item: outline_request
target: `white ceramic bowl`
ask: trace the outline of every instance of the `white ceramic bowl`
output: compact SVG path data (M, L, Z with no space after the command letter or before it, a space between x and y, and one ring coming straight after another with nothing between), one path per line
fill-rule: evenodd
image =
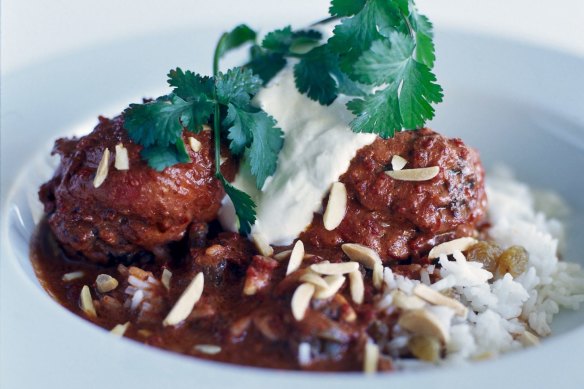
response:
M510 354L495 360L465 366L367 377L357 374L310 374L246 368L189 358L145 346L129 340L112 338L108 333L68 312L49 297L36 279L28 257L30 239L42 210L36 196L39 185L51 176L53 167L49 154L53 140L58 136L89 132L95 124L98 114L115 115L130 102L163 93L166 72L176 65L204 72L211 69L208 63L196 63L197 58L209 58L218 31L194 31L182 31L91 48L11 74L4 82L2 108L2 218L0 280L1 288L1 374L8 387L28 388L45 387L102 387L99 383L111 383L111 387L225 387L236 384L241 387L322 388L324 384L350 388L410 386L440 388L465 385L477 388L501 386L528 387L584 387L584 374L580 365L584 359L584 312L563 312L554 324L554 335L537 348ZM446 93L446 100L440 107L432 128L451 136L458 136L479 149L488 169L499 162L511 166L519 178L534 186L558 191L572 207L567 259L583 263L584 233L584 86L584 60L554 52L491 38L452 31L438 31L438 78Z

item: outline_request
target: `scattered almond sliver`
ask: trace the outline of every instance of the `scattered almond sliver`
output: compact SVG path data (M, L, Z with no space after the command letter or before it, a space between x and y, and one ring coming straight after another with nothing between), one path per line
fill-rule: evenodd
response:
M278 261L281 261L286 259L289 258L292 252L292 250L285 250L281 252L273 255L272 258Z
M96 174L93 183L95 189L102 185L106 178L107 178L109 166L110 151L106 148L103 153L101 160L97 168Z
M423 309L416 309L404 312L400 317L398 321L399 326L404 329L415 335L423 335L438 338L443 343L447 343L449 339L449 334L440 321L434 314Z
M327 289L329 286L325 279L320 276L316 274L311 272L307 272L300 277L299 280L303 282L307 282L321 288Z
M457 315L462 317L466 317L468 310L462 303L452 298L446 296L434 290L426 285L422 284L418 284L413 290L413 294L432 304L437 305L445 306L453 309Z
M174 325L178 324L186 319L192 311L195 305L201 298L204 287L204 278L203 273L198 273L184 291L176 303L163 321L163 326Z
M376 263L373 269L372 278L373 284L376 289L381 289L383 284L383 274L384 270L382 264L378 263L377 265Z
M364 299L364 287L363 276L359 270L349 273L350 288L351 296L352 300L357 304L362 304Z
M342 262L340 263L324 263L314 264L310 266L311 270L317 273L325 275L337 275L346 274L359 269L359 263L355 262Z
M405 181L425 181L430 180L437 176L439 172L439 167L435 166L434 167L407 169L395 171L385 171L385 174L396 180Z
M379 355L379 347L375 343L368 341L365 345L364 351L363 368L364 373L371 374L377 372L378 367Z
M315 295L314 293L314 298L319 299L328 299L334 296L340 289L343 285L345 281L345 277L342 275L330 275L323 278L327 284L327 288L317 288Z
M115 156L114 167L118 170L129 170L129 163L128 150L124 147L122 143L115 145Z
M292 313L295 320L299 321L303 320L309 305L311 299L314 294L315 290L315 286L309 283L303 283L296 289L292 297L291 304Z
M271 257L273 254L273 249L268 243L264 236L260 234L257 233L252 235L252 237L254 244L256 248L260 254L267 257Z
M96 279L96 284L97 290L101 293L106 293L111 291L117 288L118 284L118 281L114 278L109 275L105 274L99 274Z
M377 252L370 248L360 244L348 243L341 246L344 253L353 261L359 262L364 266L369 269L374 269L376 264L382 265L382 262Z
M391 163L393 171L399 171L403 169L407 163L407 160L402 157L398 155L394 155L392 158Z
M166 289L169 290L170 290L170 281L172 277L172 272L170 271L166 268L164 268L164 269L161 276L161 282Z
M326 209L323 216L323 223L326 230L331 231L335 229L340 225L346 214L347 198L347 193L345 185L340 182L336 182L332 185Z
M286 275L288 275L297 270L300 266L304 257L305 251L303 242L299 239L295 244L290 256L287 268Z
M337 293L334 297L334 301L337 303L342 306L342 307L340 315L341 319L347 322L353 322L357 319L357 315L355 311L343 295Z
M525 332L518 337L519 342L525 347L529 347L539 345L540 343L539 337L538 337L529 331L526 330Z
M456 251L462 252L466 251L477 243L479 242L475 239L470 237L463 237L447 242L438 245L432 248L428 256L429 259L434 259L439 258L441 254L448 255L452 255Z
M393 301L393 305L400 309L405 310L412 310L421 309L426 306L426 302L420 298L416 296L412 295L406 295L403 291L397 290L392 293Z
M121 337L124 336L124 335L128 328L130 324L130 322L127 322L123 324L117 324L115 327L114 325L113 329L109 332L113 335Z
M82 288L80 296L80 306L83 311L88 317L92 318L96 318L97 314L94 306L90 290L88 286L84 285Z
M84 277L85 273L82 271L77 271L73 272L67 273L62 276L62 281L67 282L68 282Z
M201 142L197 140L197 139L193 137L189 137L188 140L189 140L189 144L191 148L194 152L198 152L201 150L202 146Z
M194 349L199 352L210 355L215 355L221 352L221 347L216 345L204 344L199 344L201 345L196 345L195 344Z

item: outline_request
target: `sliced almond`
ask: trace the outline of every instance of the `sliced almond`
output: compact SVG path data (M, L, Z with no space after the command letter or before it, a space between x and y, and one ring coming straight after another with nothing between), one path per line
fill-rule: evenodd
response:
M197 139L193 137L189 137L188 140L189 140L189 144L191 148L194 152L198 152L201 150L202 146L201 142L197 140Z
M273 249L268 243L264 236L258 233L256 233L252 235L252 237L253 241L256 248L260 254L264 256L271 257L273 254Z
M304 257L305 251L303 242L299 239L295 244L291 253L288 264L287 268L286 275L288 275L297 270L300 266Z
M347 322L353 322L357 319L357 315L355 311L343 295L337 293L334 297L334 301L340 305L342 306L341 313L341 319Z
M364 299L364 285L363 276L359 270L349 273L350 288L351 296L352 300L357 304L362 304Z
M415 335L434 337L438 339L443 343L447 343L449 339L449 334L440 321L435 315L423 309L405 311L399 318L398 323L400 327Z
M115 154L114 167L118 170L129 170L129 163L128 150L120 143L115 146Z
M170 283L172 276L172 272L170 271L166 268L164 268L164 269L161 276L161 282L166 289L169 290L170 290Z
M124 335L128 328L130 324L130 322L127 322L123 324L117 324L115 327L114 325L113 329L109 332L113 335L121 337L124 336Z
M301 321L304 317L310 303L310 301L315 291L315 286L309 283L303 283L296 289L292 297L291 303L291 307L293 316L297 321Z
M384 273L383 266L380 264L375 264L374 269L373 267L372 279L374 287L378 290L382 288L383 282L383 271Z
M330 275L323 278L327 284L327 288L317 288L316 292L313 296L317 299L328 299L336 295L336 294L340 289L343 285L345 281L345 277L342 275Z
M107 178L109 166L110 151L106 148L103 153L101 160L97 168L96 174L93 183L95 189L102 185L106 178Z
M426 302L418 297L414 296L407 295L401 291L397 290L392 293L393 301L393 305L400 309L405 310L414 310L421 309L426 306Z
M381 265L382 263L380 257L376 251L366 246L360 244L350 243L345 243L341 247L344 253L353 261L359 262L364 266L369 269L374 269L375 265L377 264Z
M272 258L278 261L282 261L290 257L292 250L285 250L281 252L273 255Z
M327 263L322 263L310 265L310 269L314 272L325 275L337 275L346 274L358 270L359 266L360 265L356 262Z
M215 355L221 352L221 347L216 345L204 344L198 344L200 345L196 345L192 348L197 351L201 353L211 355Z
M461 302L452 298L448 297L433 289L424 284L419 284L413 289L413 293L417 296L432 304L437 305L445 306L453 309L457 315L462 317L466 317L468 310Z
M137 334L141 336L142 337L147 338L153 335L153 332L149 330L143 329L141 329L137 331Z
M363 371L367 374L372 374L376 372L378 368L379 354L379 347L375 343L371 342L367 342L365 345L364 352Z
M521 344L525 347L527 347L536 346L540 344L540 340L538 336L537 336L531 332L526 330L523 334L520 335L518 339Z
M408 161L399 155L394 155L392 158L391 163L393 171L399 171L403 169L407 163Z
M94 306L90 290L88 286L84 285L82 288L80 296L80 306L83 311L88 317L92 318L96 318L97 314Z
M432 248L428 256L429 259L434 259L438 258L443 254L448 255L452 255L455 251L459 251L463 252L466 251L473 246L479 242L475 239L470 237L463 237L447 242L438 245Z
M321 288L327 289L329 286L325 279L320 276L316 274L311 272L307 272L300 277L299 280L303 282L307 282Z
M101 274L97 276L96 280L96 284L97 290L101 293L106 293L111 291L117 288L118 284L119 284L117 280L109 275L105 274Z
M326 209L323 216L323 223L326 230L331 231L335 229L340 225L346 214L347 198L347 193L345 185L340 182L334 182L331 188L329 198Z
M191 313L195 305L201 298L204 287L204 278L203 273L198 273L184 291L176 303L163 321L163 326L175 325L185 320Z
M67 273L62 276L62 281L67 282L73 281L74 280L79 279L85 276L85 273L82 271L77 271L73 272Z
M435 166L434 167L420 168L410 169L406 169L395 171L385 171L385 174L396 180L405 181L425 181L430 180L437 176L439 172L439 167Z

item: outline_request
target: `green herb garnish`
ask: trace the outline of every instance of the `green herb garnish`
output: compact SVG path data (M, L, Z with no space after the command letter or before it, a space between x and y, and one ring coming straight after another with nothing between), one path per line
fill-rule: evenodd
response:
M132 104L124 111L125 127L134 142L143 146L141 156L158 172L169 166L190 161L182 136L183 130L198 134L206 123L213 121L216 176L222 183L235 208L239 221L241 233L248 234L255 220L255 205L249 195L233 187L222 175L220 169L220 144L222 138L228 141L231 153L246 158L258 188L262 188L267 178L275 172L279 152L283 144L283 134L272 117L251 103L253 96L292 59L296 62L293 70L297 90L323 105L330 105L341 94L352 97L346 106L356 117L350 124L354 132L374 133L384 138L392 137L397 131L420 128L434 116L434 104L442 101L443 93L432 71L435 60L432 25L426 17L418 13L413 0L331 0L330 16L340 19L329 39L323 43L321 32L311 29L294 31L290 26L268 33L260 43L256 43L256 32L243 24L220 37L213 59L213 77L207 77L178 68L170 71L167 78L172 92L153 101L140 104ZM224 73L219 71L219 61L224 54L247 43L252 43L249 62L243 67L235 67Z
M357 117L351 122L352 131L374 133L384 138L392 137L398 130L419 128L434 115L434 104L442 101L443 94L432 71L435 59L432 26L426 17L418 13L413 0L331 0L330 16L341 18L332 35L323 45L319 43L318 33L312 30L295 32L289 27L269 33L263 40L261 46L255 46L251 52L252 61L247 65L267 83L291 58L299 60L293 67L297 90L323 105L330 105L341 93L354 98L346 105ZM299 51L296 40L308 35L302 44L310 50Z
M262 84L261 79L250 70L239 67L231 69L224 73L219 71L219 61L225 53L255 39L255 32L246 26L242 25L221 37L216 48L213 63L213 77L205 77L190 71L184 71L179 68L170 71L168 75L168 83L173 89L172 93L145 104L132 104L124 111L125 127L133 141L143 146L141 155L151 167L159 171L177 163L191 162L182 138L183 129L198 134L213 118L215 157L215 175L222 183L227 194L233 202L239 220L240 232L245 234L249 233L255 220L255 205L249 195L233 187L223 176L220 170L220 145L222 135L230 141L230 151L237 156L246 156L259 189L263 186L266 178L273 174L276 168L278 154L283 144L283 134L272 117L251 103L251 99L258 91Z

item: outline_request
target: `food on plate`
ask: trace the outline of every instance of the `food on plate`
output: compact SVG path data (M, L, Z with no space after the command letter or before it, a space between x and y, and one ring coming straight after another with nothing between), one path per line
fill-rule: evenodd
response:
M584 273L578 265L559 260L564 224L554 215L545 215L536 206L536 193L504 171L486 176L477 151L457 138L448 138L424 126L444 94L432 70L435 60L431 22L417 11L413 1L331 0L331 20L300 31L287 27L266 34L260 42L252 29L242 24L220 38L213 60L212 77L176 68L167 74L171 93L131 105L115 119L101 118L92 133L78 138L57 140L55 150L61 162L53 177L39 189L45 209L30 255L42 285L66 308L119 337L126 337L156 347L211 360L272 368L315 371L389 371L491 358L505 352L534 345L551 332L551 322L561 307L577 309L584 300ZM246 44L252 46L247 64L220 72L223 55Z
M40 194L52 232L69 255L100 263L125 260L146 252L160 258L169 258L168 243L182 239L187 233L188 228L206 228L206 223L215 218L224 194L220 181L214 176L212 139L210 131L203 131L198 134L184 134L185 141L192 138L199 149L185 148L192 162L175 165L159 172L149 167L140 157L140 147L132 142L123 128L123 117L117 117L113 119L100 118L99 123L92 133L79 139L61 139L56 142L54 152L60 156L61 162L55 176L41 188ZM101 181L96 182L96 170L102 164L107 167ZM233 176L235 167L232 160L221 167ZM123 153L126 162L123 169L116 167L120 158L120 150L127 150ZM192 227L198 223L201 227Z

